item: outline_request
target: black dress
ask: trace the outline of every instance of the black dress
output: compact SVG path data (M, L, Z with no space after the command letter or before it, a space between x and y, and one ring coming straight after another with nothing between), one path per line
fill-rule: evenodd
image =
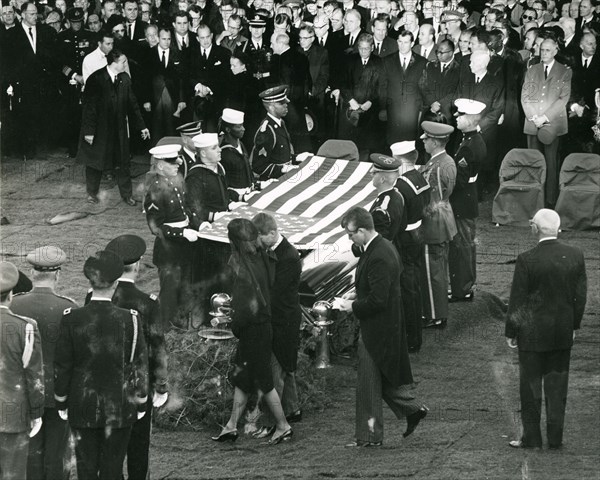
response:
M272 281L272 275L268 258L264 252L260 251L255 255L247 256L242 259L237 255L233 255L230 260L230 265L233 269L235 278L232 293L232 331L239 340L235 361L236 368L231 377L232 384L246 393L252 393L259 389L266 394L274 388L271 369L272 341L272 334L270 300L269 292Z

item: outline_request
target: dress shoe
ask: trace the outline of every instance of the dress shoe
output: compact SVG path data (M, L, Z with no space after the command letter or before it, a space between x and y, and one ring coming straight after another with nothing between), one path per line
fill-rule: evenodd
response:
M374 447L378 447L382 445L382 442L357 441L355 441L345 445L346 448L358 448L365 447L363 448Z
M302 410L298 410L286 417L286 420L290 423L297 423L301 421L302 421Z
M232 430L234 431L226 432L221 432L218 436L214 437L215 436L211 437L212 440L216 442L224 442L229 441L234 442L238 439L238 434L237 430Z
M509 442L509 446L513 448L521 449L536 448L541 448L541 444L540 446L531 446L526 444L521 440L513 440Z
M130 206L134 206L136 205L136 201L132 198L130 197L126 197L128 198L123 198L123 200L126 204Z
M263 426L256 431L252 433L252 437L258 439L260 439L265 438L274 434L276 429L275 425L270 427Z
M450 295L449 294L448 299L449 303L466 302L473 301L475 295L474 291L473 291L463 297L457 297Z
M446 318L442 318L440 319L429 319L423 328L429 328L442 329L446 328L447 324L447 320Z
M290 441L293 435L293 431L291 428L287 430L282 434L277 437L273 437L269 440L268 444L271 445L276 445L282 442Z
M422 419L426 417L429 410L424 404L418 411L408 416L407 417L407 426L406 430L403 435L404 439L405 438L412 434Z
M93 195L88 195L87 199L87 203L94 204L98 204L99 202L99 200L97 196Z

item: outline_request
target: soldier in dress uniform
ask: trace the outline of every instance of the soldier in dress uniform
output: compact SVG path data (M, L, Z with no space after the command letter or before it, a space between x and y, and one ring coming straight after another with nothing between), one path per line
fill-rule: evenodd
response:
M229 108L224 108L222 116L220 129L223 134L220 142L221 152L221 164L225 170L226 177L229 187L234 189L240 194L248 193L254 189L255 181L248 153L242 141L245 132L244 123L244 112Z
M451 292L448 298L450 302L465 301L471 301L474 296L476 280L476 247L475 243L476 227L476 219L478 215L478 195L476 182L478 177L480 166L486 157L487 149L482 134L477 131L477 127L481 112L486 108L485 103L463 98L455 101L457 108L457 128L462 131L463 139L454 157L456 165L457 174L455 187L450 197L450 202L455 218L457 233L450 243L449 248L449 268Z
M96 48L97 44L92 33L83 28L84 12L82 8L71 8L66 13L65 19L69 21L69 29L61 31L58 35L58 40L63 62L62 72L67 84L63 90L65 98L66 130L68 153L71 158L76 157L82 116L81 99L82 87L84 83L82 67L84 58Z
M182 146L173 144L154 147L150 152L156 162L156 170L149 180L149 187L145 196L144 205L148 224L152 233L156 236L153 253L153 262L159 270L160 291L159 296L163 326L167 327L171 322L180 325L185 323L180 317L187 317L187 306L183 304L186 297L185 291L190 281L189 258L192 252L190 242L198 241L198 232L191 227L185 208L185 188L182 178L178 174L179 168L183 161L178 155Z
M12 291L19 279L19 272L13 264L8 262L0 262L0 362L2 366L0 378L0 454L0 479L27 479L27 459L30 435L35 436L42 424L42 416L44 412L44 376L40 335L34 320L14 314L9 308L12 300Z
M184 124L175 129L179 133L180 137L169 136L161 138L157 143L156 146L172 145L181 145L182 149L179 153L180 157L183 161L179 168L179 172L184 179L187 175L190 168L196 163L195 153L195 149L192 138L201 133L201 121L196 121Z
M401 294L406 325L408 349L410 353L419 352L422 342L422 302L420 278L423 267L424 251L423 235L421 228L425 206L429 203L430 188L428 183L419 171L415 169L415 163L419 157L414 141L405 141L392 144L390 148L394 157L401 162L400 176L395 186L404 199L407 218L407 224L404 230L399 234L400 254L404 269L401 274Z
M395 187L396 182L399 176L399 169L401 162L394 158L380 154L371 154L370 159L373 164L371 170L373 187L375 187L378 195L369 211L373 218L375 230L385 238L394 244L400 254L399 235L406 227L407 223L407 219L404 199Z
M133 309L139 313L139 319L147 347L149 372L149 393L152 397L152 401L147 402L146 415L133 424L127 452L127 464L128 480L145 480L148 476L148 468L150 439L152 419L152 409L161 407L168 400L167 381L167 357L162 323L157 295L147 295L136 287L135 283L140 267L140 261L146 250L146 244L143 239L135 235L122 235L112 240L106 245L105 250L113 252L123 260L124 266L124 272L118 280L117 286L111 301L120 308ZM86 299L86 305L91 298L92 289Z
M118 279L123 272L123 263L120 257L109 251L100 251L86 260L83 270L93 289L90 301L85 307L73 309L68 308L63 312L55 357L55 401L61 417L68 420L75 437L75 450L78 480L120 478L132 426L136 420L145 415L147 398L148 365L146 343L137 311L117 307L111 301Z
M446 153L445 147L455 127L439 123L426 121L421 123L423 131L422 139L427 153L432 156L424 167L422 173L426 181L430 184L431 190L429 203L426 207L422 225L425 248L424 257L424 268L422 276L422 285L425 328L445 328L448 315L448 300L447 296L448 278L448 253L449 243L456 233L456 226L449 198L453 191L456 179L456 167L453 159Z
M261 15L256 15L248 21L250 33L250 38L246 43L244 51L250 58L250 70L254 77L258 79L262 89L266 88L270 76L271 64L271 59L273 55L269 40L265 39L266 21Z
M29 478L69 479L69 457L70 453L67 448L69 437L69 427L67 422L59 417L54 398L54 362L56 343L63 311L68 308L78 308L77 303L70 298L56 294L55 289L58 282L61 267L67 260L66 253L56 246L42 246L29 253L26 258L28 263L32 265L33 290L29 292L15 295L11 304L11 309L14 313L34 319L37 323L42 345L45 386L45 403L42 428L39 434L30 440L27 472Z
M294 158L294 150L289 133L283 119L288 113L287 87L282 85L262 91L259 95L267 112L266 116L255 135L252 156L253 171L259 176L260 180L276 179L298 166L293 164Z

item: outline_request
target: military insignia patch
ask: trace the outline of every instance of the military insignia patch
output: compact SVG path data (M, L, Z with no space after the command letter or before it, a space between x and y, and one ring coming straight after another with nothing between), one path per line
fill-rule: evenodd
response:
M154 294L150 294L150 299L154 301L156 301L158 297Z
M267 152L265 148L264 147L259 150L258 155L262 155L266 156L267 154Z
M148 207L147 211L148 211L154 208L155 209L158 211L159 211L159 208L153 203Z
M264 133L266 130L267 124L268 126L268 122L266 119L261 126L260 129L260 131Z

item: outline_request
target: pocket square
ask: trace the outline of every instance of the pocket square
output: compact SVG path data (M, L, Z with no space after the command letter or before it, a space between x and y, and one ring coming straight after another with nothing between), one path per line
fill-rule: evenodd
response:
M222 62L220 61L216 61L218 62L214 63L214 67L215 66L221 65Z

